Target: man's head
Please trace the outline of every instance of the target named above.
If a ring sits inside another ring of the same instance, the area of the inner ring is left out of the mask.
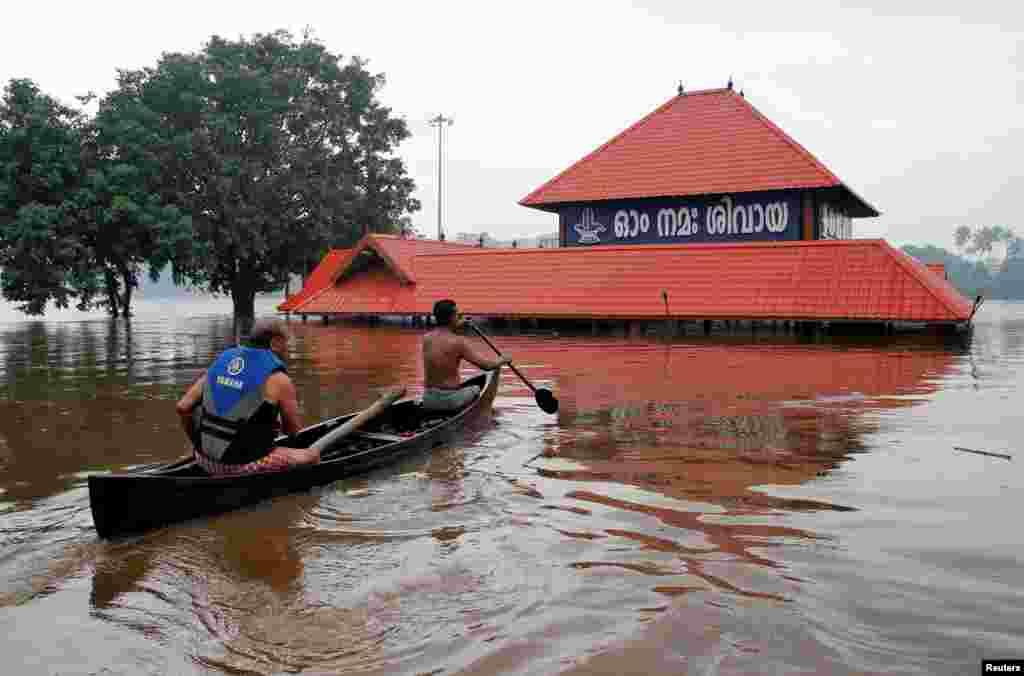
[[[272,350],[280,356],[284,356],[287,351],[289,336],[288,328],[284,321],[277,319],[261,319],[254,322],[249,338],[249,344],[254,347]]]
[[[453,330],[460,328],[463,322],[462,315],[459,311],[454,301],[450,299],[443,299],[435,303],[433,310],[434,317],[438,326],[447,326]]]

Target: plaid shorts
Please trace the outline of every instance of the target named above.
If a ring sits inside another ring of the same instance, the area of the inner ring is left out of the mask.
[[[306,458],[309,450],[284,447],[275,447],[269,454],[256,461],[243,464],[231,464],[221,463],[210,459],[198,452],[193,453],[197,462],[209,474],[216,476],[226,476],[251,473],[280,471],[298,465],[309,464]]]

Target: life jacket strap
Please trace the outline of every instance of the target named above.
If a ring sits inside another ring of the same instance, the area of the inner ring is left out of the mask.
[[[226,442],[232,442],[237,438],[237,434],[234,432],[228,432],[213,426],[206,424],[204,420],[200,427],[200,432],[204,434],[209,434],[209,435]]]
[[[218,426],[236,431],[242,427],[244,421],[236,421],[227,419],[216,415],[204,410],[203,414],[204,422],[209,422],[218,425]]]

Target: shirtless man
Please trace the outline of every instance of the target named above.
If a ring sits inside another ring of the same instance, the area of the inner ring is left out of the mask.
[[[459,365],[463,358],[484,370],[492,370],[511,362],[510,358],[500,355],[494,359],[486,358],[475,351],[467,339],[458,333],[466,323],[453,300],[445,299],[434,304],[433,312],[438,328],[427,333],[423,339],[423,362],[425,378],[425,389],[423,397],[423,407],[428,410],[439,411],[451,411],[458,410],[472,401],[479,395],[479,386],[460,387]]]

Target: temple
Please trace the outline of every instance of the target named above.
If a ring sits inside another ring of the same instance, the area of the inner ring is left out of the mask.
[[[703,321],[795,323],[801,325],[874,324],[890,328],[895,323],[964,328],[972,319],[974,306],[946,281],[943,269],[923,265],[880,239],[853,239],[855,219],[876,217],[880,212],[750,104],[743,95],[730,88],[680,93],[524,197],[519,204],[557,214],[559,247],[542,249],[482,248],[463,244],[368,234],[354,248],[329,251],[299,292],[279,306],[279,311],[304,316],[426,316],[436,300],[451,296],[467,314],[502,319],[618,321]]]

